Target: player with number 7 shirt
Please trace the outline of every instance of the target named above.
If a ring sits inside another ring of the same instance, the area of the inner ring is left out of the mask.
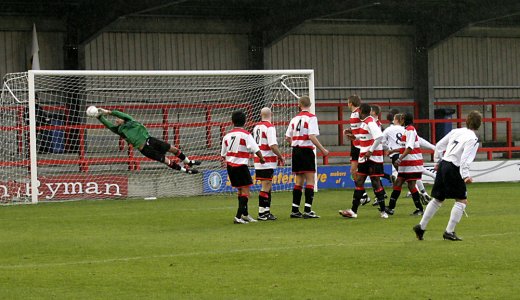
[[[439,163],[435,166],[437,173],[432,191],[433,200],[429,202],[425,210],[420,223],[413,227],[417,238],[423,241],[423,236],[426,230],[426,226],[447,198],[454,198],[455,202],[452,208],[449,221],[445,231],[443,235],[443,239],[453,241],[462,241],[455,233],[455,227],[460,221],[467,205],[468,206],[466,184],[474,182],[469,172],[469,168],[475,157],[479,146],[479,142],[476,132],[480,128],[482,121],[482,116],[480,112],[476,111],[471,111],[466,118],[466,127],[454,129],[437,143],[435,153],[435,158],[440,159]]]
[[[232,187],[237,188],[238,192],[238,207],[236,215],[234,219],[234,224],[246,224],[252,222],[258,222],[248,213],[248,200],[250,191],[250,187],[253,183],[251,175],[248,166],[250,156],[250,152],[255,153],[259,159],[259,163],[264,164],[265,162],[262,152],[250,133],[243,128],[246,123],[246,115],[243,111],[239,110],[232,113],[232,120],[234,128],[225,135],[222,141],[221,155],[226,164],[228,174]]]

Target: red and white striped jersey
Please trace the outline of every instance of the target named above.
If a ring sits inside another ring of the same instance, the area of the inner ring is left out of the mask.
[[[361,123],[357,137],[359,137],[359,146],[360,148],[359,163],[362,163],[366,161],[364,157],[368,151],[372,151],[372,156],[368,159],[376,163],[383,163],[383,156],[384,156],[382,144],[380,143],[372,150],[375,139],[382,138],[382,132],[376,121],[372,116],[367,116]]]
[[[261,121],[255,125],[252,134],[255,141],[259,146],[261,152],[265,160],[265,164],[261,164],[258,157],[254,156],[254,163],[255,169],[276,169],[278,161],[276,154],[271,150],[271,146],[277,145],[276,128],[268,121]]]
[[[258,146],[250,133],[242,128],[233,128],[230,132],[225,135],[222,142],[221,156],[225,158],[227,164],[234,167],[244,165],[248,165],[251,152],[255,153],[260,150]]]
[[[298,115],[293,118],[290,123],[286,132],[286,137],[290,137],[292,139],[291,146],[294,147],[308,148],[315,149],[314,145],[308,136],[312,134],[318,136],[319,134],[318,121],[316,116],[307,111],[301,111]]]
[[[382,124],[380,120],[379,119],[375,119],[375,121],[378,127],[382,130]]]
[[[357,108],[352,112],[351,113],[349,121],[350,123],[350,128],[353,134],[356,136],[356,140],[352,141],[353,145],[357,147],[358,148],[360,148],[358,134],[359,136],[359,130],[362,122],[360,118],[359,112],[360,112],[359,108]]]
[[[399,173],[420,173],[424,170],[423,164],[423,160],[422,153],[420,147],[419,138],[415,129],[411,124],[405,128],[405,132],[402,138],[402,146],[400,150],[400,154],[404,153],[405,149],[409,148],[413,150],[405,157],[399,165]]]

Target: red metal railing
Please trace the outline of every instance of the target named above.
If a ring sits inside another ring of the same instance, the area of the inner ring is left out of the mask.
[[[491,119],[497,119],[497,106],[502,105],[520,105],[520,100],[512,100],[510,101],[469,101],[465,102],[455,101],[438,101],[434,102],[434,106],[456,106],[457,119],[462,120],[462,115],[463,111],[462,110],[463,106],[486,106],[491,105]],[[492,137],[493,141],[497,141],[497,126],[496,122],[492,122]],[[458,122],[458,127],[462,126],[462,122]]]
[[[206,145],[209,149],[212,145],[211,131],[213,127],[219,127],[220,140],[225,135],[227,128],[232,126],[231,122],[212,122],[212,110],[223,108],[239,108],[246,109],[249,116],[253,115],[252,108],[249,104],[177,104],[152,106],[142,104],[130,105],[107,106],[106,109],[117,109],[124,111],[135,109],[160,109],[162,113],[162,122],[146,124],[147,128],[162,128],[162,136],[165,141],[169,140],[169,130],[173,128],[173,145],[181,147],[180,128],[199,127],[205,131]],[[140,170],[140,162],[149,161],[144,156],[135,157],[132,145],[128,146],[128,157],[96,158],[86,158],[86,129],[105,129],[103,125],[99,124],[93,125],[68,125],[68,119],[64,119],[65,125],[53,125],[39,126],[37,130],[62,130],[66,132],[77,129],[79,133],[79,147],[78,158],[65,160],[55,159],[39,160],[38,165],[51,165],[78,164],[81,171],[86,172],[91,164],[127,163],[129,170]],[[478,152],[486,152],[491,160],[493,152],[506,152],[508,159],[512,157],[512,151],[520,151],[520,147],[512,147],[512,118],[483,118],[484,123],[491,122],[496,129],[497,123],[502,122],[506,124],[506,142],[508,147],[492,148],[481,148]],[[182,123],[178,122],[168,122],[170,109],[200,109],[205,111],[205,122]],[[346,103],[317,103],[316,107],[336,107],[338,120],[334,121],[320,121],[319,125],[337,125],[339,145],[344,145],[343,132],[344,125],[350,124],[347,120],[343,120]],[[16,131],[18,135],[19,150],[23,152],[23,134],[30,129],[25,123],[23,106],[0,108],[16,110],[18,118],[18,126],[0,126],[0,130]],[[429,124],[433,140],[435,144],[436,124],[441,123],[455,123],[459,126],[466,120],[461,118],[455,119],[423,120],[416,119],[415,124]],[[384,107],[399,106],[412,106],[416,114],[416,104],[411,102],[382,103],[373,103]],[[345,157],[347,162],[350,155],[349,151],[331,152],[328,158],[323,156],[323,163],[328,164],[329,157]],[[0,166],[29,166],[29,162],[26,158],[15,162],[0,162]],[[194,157],[194,159],[209,160],[217,160],[221,157],[216,154]],[[66,113],[66,109],[62,107],[50,106],[43,107],[50,110],[62,110]],[[124,150],[125,140],[119,139],[120,151]],[[286,126],[289,121],[280,121],[273,125]],[[480,105],[489,105],[490,102],[474,102]],[[476,105],[471,102],[464,102],[460,105]],[[296,106],[295,104],[275,105],[289,107]],[[440,105],[448,105],[447,102],[436,102]],[[433,154],[432,150],[423,152]],[[504,104],[497,101],[495,105]],[[387,123],[386,119],[381,122]],[[317,155],[322,158],[321,153]]]

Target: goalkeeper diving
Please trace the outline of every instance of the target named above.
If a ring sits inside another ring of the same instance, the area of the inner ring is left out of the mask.
[[[97,119],[110,130],[123,138],[130,144],[139,150],[145,156],[151,159],[162,163],[173,169],[190,174],[198,174],[198,170],[191,168],[194,165],[201,165],[200,161],[191,160],[177,148],[164,141],[158,139],[151,136],[145,126],[141,123],[135,120],[129,115],[117,110],[107,110],[102,108],[98,108],[98,114]],[[165,156],[168,151],[178,157],[184,163],[183,167],[172,160]],[[116,117],[115,124],[110,121],[106,118],[107,114]]]

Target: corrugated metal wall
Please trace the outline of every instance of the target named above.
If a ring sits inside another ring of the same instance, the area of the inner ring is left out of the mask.
[[[248,69],[248,36],[243,34],[191,34],[169,33],[140,33],[110,32],[102,34],[86,46],[85,53],[85,66],[87,70],[214,70],[237,69]]]
[[[292,35],[285,38],[266,51],[266,68],[277,69],[315,69],[317,99],[335,99],[344,98],[353,93],[357,93],[366,99],[413,98],[412,69],[413,69],[412,60],[413,39],[408,36],[369,36],[337,35]]]
[[[0,77],[2,78],[7,73],[28,71],[31,54],[32,32],[26,31],[0,31]],[[64,59],[63,51],[64,39],[64,34],[61,32],[38,32],[38,36],[40,52],[39,54],[41,69],[63,69]]]
[[[434,76],[434,98],[445,98],[449,99],[460,98],[520,98],[520,38],[480,37],[455,37],[446,41],[431,51],[431,66]]]
[[[365,35],[343,34],[330,35],[301,33],[288,36],[265,51],[266,68],[312,68],[316,70],[317,97],[323,99],[337,99],[353,93],[359,93],[367,99],[413,99],[412,68],[413,37],[402,35]],[[170,70],[205,69],[248,69],[248,35],[241,33],[161,33],[105,32],[85,47],[85,69],[144,69]],[[520,67],[520,37],[493,37],[459,36],[447,40],[431,51],[430,64],[434,81],[434,97],[440,99],[469,98],[520,98]],[[9,72],[26,71],[30,57],[31,37],[30,27],[25,30],[0,29],[0,77]],[[65,33],[57,31],[39,31],[40,59],[42,69],[63,69],[63,50]]]

